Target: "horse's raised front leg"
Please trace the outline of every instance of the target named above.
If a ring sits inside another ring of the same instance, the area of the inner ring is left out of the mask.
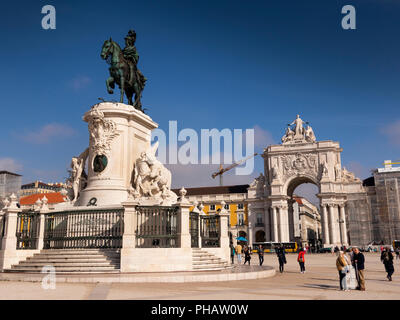
[[[121,92],[120,103],[123,103],[125,87],[125,79],[122,75],[121,78]]]
[[[109,77],[106,81],[107,90],[109,94],[113,94],[114,83],[115,83],[114,79],[113,77]]]

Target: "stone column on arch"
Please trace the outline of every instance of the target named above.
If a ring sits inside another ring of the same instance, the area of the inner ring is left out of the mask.
[[[280,205],[279,208],[279,228],[280,242],[289,242],[289,223],[288,210],[288,206],[286,205]]]
[[[321,214],[323,239],[323,244],[326,245],[330,244],[330,239],[329,222],[328,224],[329,218],[328,220],[327,206],[326,204],[322,204],[321,206],[322,210]]]
[[[331,245],[332,243],[333,245],[338,243],[337,224],[338,224],[337,220],[337,216],[335,213],[335,209],[337,209],[335,204],[330,204],[328,205],[329,209],[329,224]]]
[[[271,240],[274,242],[279,242],[278,227],[277,210],[278,210],[276,206],[272,206],[271,208],[272,212],[272,225],[271,232],[272,230]]]
[[[270,208],[265,208],[264,211],[264,227],[265,237],[265,241],[270,241],[270,239],[272,239],[271,231],[270,220]]]
[[[346,246],[348,245],[347,232],[346,220],[345,211],[345,206],[344,204],[340,204],[339,206],[340,210],[340,218],[339,216],[340,224],[340,228],[341,238],[342,244]]]

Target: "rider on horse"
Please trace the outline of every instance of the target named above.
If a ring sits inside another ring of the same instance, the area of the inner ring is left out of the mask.
[[[133,30],[129,30],[128,34],[125,38],[125,47],[122,51],[125,59],[129,62],[130,72],[129,85],[133,86],[137,85],[140,93],[142,91],[145,85],[146,79],[137,67],[137,65],[139,58],[135,45],[136,37],[136,32]]]

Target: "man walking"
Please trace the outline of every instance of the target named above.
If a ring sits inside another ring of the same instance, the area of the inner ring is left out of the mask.
[[[279,269],[280,273],[283,273],[284,269],[284,264],[286,264],[285,250],[284,249],[282,245],[281,244],[278,248],[277,246],[276,252],[278,259],[279,265]]]
[[[365,291],[365,276],[364,271],[365,267],[364,266],[365,260],[364,256],[359,250],[356,246],[353,250],[352,264],[356,270],[356,274],[358,285],[356,289],[361,291]]]
[[[262,246],[263,245],[259,245],[258,249],[258,253],[260,266],[262,266],[262,265],[264,261],[264,250]]]
[[[381,257],[381,262],[384,264],[386,272],[387,272],[387,277],[389,281],[392,281],[392,276],[394,272],[393,258],[394,258],[392,253],[390,249],[388,248],[387,248],[382,252]]]
[[[240,244],[239,242],[235,248],[235,250],[237,257],[238,263],[240,266],[241,262],[242,246]]]

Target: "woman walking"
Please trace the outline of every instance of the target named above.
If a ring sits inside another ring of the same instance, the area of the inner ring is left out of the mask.
[[[250,250],[247,245],[244,250],[245,260],[244,264],[246,264],[246,262],[248,262],[250,266],[251,255],[250,257]]]
[[[349,271],[349,266],[348,261],[344,255],[343,251],[339,251],[338,257],[336,261],[336,266],[339,273],[340,285],[340,290],[344,291],[348,291],[347,282],[346,276]]]
[[[388,248],[387,248],[382,252],[381,256],[381,260],[385,267],[385,269],[387,273],[387,277],[389,281],[392,281],[392,276],[394,272],[393,258],[394,258],[392,253],[390,249]]]
[[[301,273],[305,273],[305,251],[302,247],[299,252],[297,260],[300,266],[300,271]]]

